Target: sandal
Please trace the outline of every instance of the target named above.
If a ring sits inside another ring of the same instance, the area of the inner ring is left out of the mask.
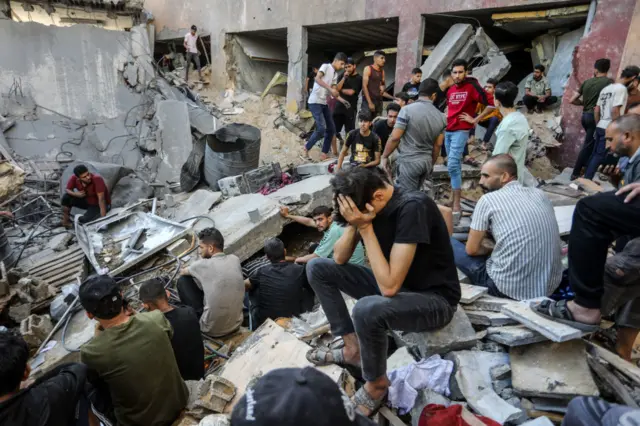
[[[345,361],[342,347],[339,349],[331,349],[322,347],[318,347],[308,351],[306,354],[306,357],[309,362],[317,366],[325,366],[335,364],[340,365],[344,365]],[[331,354],[333,361],[327,361],[327,355]]]
[[[535,302],[530,305],[532,310],[539,315],[555,322],[561,323],[569,326],[584,332],[594,332],[600,329],[599,325],[593,324],[588,324],[576,321],[567,306],[567,300],[556,301],[550,300],[544,300],[537,305]]]
[[[367,392],[363,385],[357,391],[354,395],[352,401],[356,407],[356,410],[367,417],[371,417],[375,415],[382,406],[387,394],[378,399],[373,399],[371,395]],[[357,407],[362,406],[370,411],[368,415],[363,413]]]

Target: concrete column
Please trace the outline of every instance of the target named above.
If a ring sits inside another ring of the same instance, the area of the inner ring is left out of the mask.
[[[397,57],[395,81],[396,92],[400,91],[401,86],[410,79],[412,69],[421,65],[425,27],[425,19],[420,13],[411,13],[404,16],[400,16],[399,21],[399,32],[397,40]]]
[[[308,58],[307,51],[308,41],[307,28],[300,26],[289,26],[287,32],[287,44],[289,61],[288,66],[287,101],[286,107],[289,112],[298,112],[303,107],[304,95],[303,97],[304,83],[307,72],[307,62]]]
[[[637,1],[633,14],[623,53],[619,71],[620,73],[627,65],[636,65],[640,64],[640,1]]]

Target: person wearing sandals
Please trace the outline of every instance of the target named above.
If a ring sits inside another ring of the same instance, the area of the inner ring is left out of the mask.
[[[560,235],[553,206],[543,191],[536,188],[525,188],[517,180],[519,171],[513,158],[505,153],[491,158],[482,166],[480,185],[487,193],[481,197],[475,208],[466,245],[456,239],[451,238],[456,265],[477,286],[487,287],[491,296],[522,300],[551,295],[561,282],[562,274]],[[483,241],[489,232],[493,237],[496,247],[490,248]]]
[[[387,393],[390,383],[386,374],[387,350],[387,330],[418,332],[437,330],[447,325],[453,318],[461,293],[447,226],[435,202],[424,193],[393,186],[381,169],[354,168],[338,173],[332,180],[335,204],[340,207],[335,221],[345,225],[344,235],[335,243],[333,259],[312,259],[307,266],[307,277],[329,320],[332,334],[343,339],[345,348],[330,350],[316,347],[307,353],[307,359],[317,365],[338,364],[360,366],[366,383],[354,396],[354,403],[363,414],[369,416],[376,412]],[[371,268],[347,263],[360,239],[365,245]],[[357,299],[351,317],[343,299],[341,291]]]
[[[598,331],[602,315],[615,314],[618,331],[616,350],[621,357],[630,359],[632,344],[640,328],[639,307],[640,299],[640,245],[638,240],[640,232],[640,115],[628,114],[616,119],[607,127],[605,137],[612,150],[620,156],[628,156],[630,160],[621,182],[622,186],[618,191],[603,192],[581,199],[576,205],[569,240],[569,282],[576,295],[572,301],[545,301],[533,306],[535,312],[545,317],[586,332]],[[607,259],[608,247],[616,240],[616,249],[621,250],[622,236],[629,242],[622,252]]]

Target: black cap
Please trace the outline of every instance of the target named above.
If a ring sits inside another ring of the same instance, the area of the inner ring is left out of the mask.
[[[273,425],[286,426],[375,426],[372,421],[357,413],[354,405],[347,396],[331,378],[315,368],[307,367],[303,369],[297,368],[289,368],[273,370],[260,378],[252,388],[247,389],[245,394],[234,407],[231,419],[231,426],[269,426]]]
[[[101,319],[109,319],[114,317],[119,314],[122,308],[122,297],[119,286],[113,278],[106,276],[101,276],[91,277],[80,286],[79,292],[80,302],[85,310],[90,313]]]

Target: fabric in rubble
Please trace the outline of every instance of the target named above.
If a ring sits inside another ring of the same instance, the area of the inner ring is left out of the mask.
[[[458,404],[447,407],[442,405],[430,404],[424,408],[418,422],[418,426],[470,426],[473,424],[468,422],[463,414],[464,410],[463,406]],[[469,415],[475,417],[476,422],[472,425],[477,425],[478,421],[487,426],[500,426],[500,424],[489,418],[482,416],[474,415],[469,413]]]

